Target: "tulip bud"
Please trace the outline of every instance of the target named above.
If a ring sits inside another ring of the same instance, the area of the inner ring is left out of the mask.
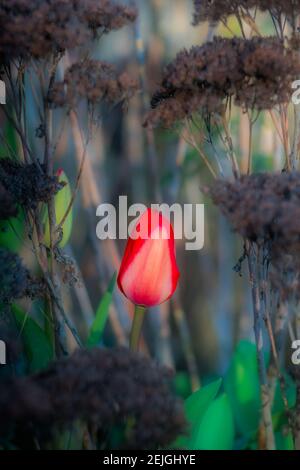
[[[72,198],[72,194],[68,178],[62,169],[59,169],[56,174],[60,183],[65,183],[65,186],[56,194],[54,199],[56,219],[56,225],[58,225],[62,222],[65,215],[67,211]],[[71,209],[68,214],[62,226],[62,231],[63,233],[62,238],[59,243],[59,246],[62,248],[67,244],[71,235],[73,218],[72,209]],[[50,247],[50,235],[49,224],[48,211],[45,211],[43,219],[44,221],[44,242],[47,247]]]
[[[118,276],[118,285],[123,294],[136,305],[140,305],[146,307],[151,307],[160,304],[170,298],[176,289],[179,276],[179,272],[176,263],[175,246],[173,229],[169,221],[160,213],[153,210],[149,209],[142,214],[137,223],[128,240]]]

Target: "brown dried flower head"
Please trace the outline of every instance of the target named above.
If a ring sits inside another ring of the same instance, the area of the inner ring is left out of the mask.
[[[274,254],[281,252],[288,254],[294,254],[299,253],[300,245],[300,173],[296,172],[289,173],[285,172],[278,174],[261,173],[242,177],[234,182],[218,181],[209,190],[214,203],[220,208],[231,224],[234,230],[244,237],[259,244],[270,243]]]
[[[9,304],[16,300],[24,297],[28,297],[32,299],[42,297],[46,291],[46,283],[41,279],[33,277],[23,263],[22,259],[16,254],[3,248],[0,248],[0,303]]]
[[[106,101],[110,104],[115,104],[128,99],[138,90],[138,82],[130,77],[126,72],[119,74],[113,65],[100,61],[87,59],[81,62],[73,64],[66,72],[64,78],[64,82],[56,82],[48,98],[51,105],[55,107],[64,106],[75,107],[81,99],[85,99],[92,104],[98,104],[102,101]]]
[[[146,124],[154,125],[161,124],[168,126],[196,112],[221,112],[228,99],[232,98],[240,107],[260,110],[273,108],[276,104],[288,102],[291,96],[291,82],[300,75],[300,58],[298,53],[284,47],[283,43],[278,38],[270,37],[266,38],[256,37],[247,40],[239,38],[225,38],[217,37],[202,46],[193,47],[190,51],[184,50],[179,53],[173,62],[166,67],[161,86],[152,99],[152,109],[146,119]]]
[[[10,430],[17,440],[18,432],[32,439],[37,436],[40,442],[52,437],[46,434],[55,428],[65,427],[78,420],[98,428],[98,434],[103,438],[102,447],[105,447],[105,437],[113,426],[131,422],[130,431],[124,434],[123,448],[143,449],[164,447],[172,442],[185,428],[183,409],[180,401],[170,392],[170,371],[141,356],[124,349],[108,350],[95,349],[90,351],[81,350],[76,352],[71,357],[57,361],[46,370],[37,375],[18,380],[6,385],[0,395],[0,437],[8,433],[7,425],[10,424]]]
[[[2,248],[0,248],[0,283],[1,287],[0,292],[0,302],[6,303],[10,303],[13,299],[18,299],[24,296],[28,285],[29,275],[28,270],[24,267],[22,262],[18,255]]]
[[[279,294],[280,302],[286,302],[291,300],[298,303],[300,302],[300,257],[295,255],[287,254],[281,251],[279,256],[273,258],[270,272],[270,278],[271,286],[275,292]]]
[[[15,203],[22,205],[26,209],[31,208],[35,208],[39,202],[48,202],[54,194],[55,194],[63,187],[56,176],[49,176],[44,172],[43,168],[34,163],[32,164],[22,164],[8,158],[2,158],[0,161],[0,182],[8,193]]]
[[[8,61],[17,56],[25,58],[33,57],[38,58],[44,57],[54,52],[61,51],[83,45],[98,34],[105,33],[119,28],[135,19],[137,14],[136,9],[131,7],[121,5],[110,0],[64,0],[2,0],[0,4],[0,27],[1,31],[0,44],[0,54]]]

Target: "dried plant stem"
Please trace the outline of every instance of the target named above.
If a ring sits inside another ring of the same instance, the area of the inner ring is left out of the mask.
[[[251,33],[252,32],[254,31],[257,36],[261,36],[261,32],[260,32],[258,27],[255,22],[255,21],[248,12],[244,12],[242,9],[241,14],[241,16],[243,20],[251,29]]]
[[[216,180],[217,176],[217,175],[215,171],[210,163],[208,158],[197,143],[194,137],[190,122],[186,119],[186,126],[188,133],[189,137],[187,139],[183,134],[182,136],[186,141],[188,143],[197,150],[197,151],[212,175]]]
[[[36,238],[29,233],[29,238],[31,239],[33,246],[33,250],[35,254],[40,268],[43,274],[45,281],[49,275],[48,268],[47,252],[43,243],[43,234],[41,225],[38,214],[32,214],[32,227],[35,227],[36,234]],[[63,338],[61,334],[62,330],[62,326],[58,318],[53,313],[52,309],[51,292],[50,295],[50,299],[45,299],[47,301],[49,300],[49,307],[50,319],[48,315],[47,328],[48,338],[53,340],[53,352],[56,352],[59,344],[61,351],[65,351],[65,347]],[[48,329],[52,328],[51,333]]]
[[[255,247],[252,243],[247,242],[247,255],[250,280],[253,306],[254,324],[254,330],[256,345],[258,366],[260,385],[260,389],[262,408],[262,417],[265,434],[265,446],[267,450],[275,450],[275,440],[272,419],[270,395],[270,392],[268,384],[267,373],[263,349],[262,311],[260,297],[259,267],[260,259],[260,249]]]
[[[183,351],[187,365],[191,380],[192,391],[195,391],[199,389],[201,385],[198,372],[196,358],[193,350],[192,345],[189,329],[185,318],[185,314],[175,296],[174,307],[174,318],[178,327],[182,345]]]
[[[150,198],[155,200],[157,202],[161,201],[161,192],[159,183],[158,164],[157,154],[155,144],[155,139],[153,129],[147,127],[145,131],[146,135],[147,146],[146,153],[147,159],[146,163],[148,168],[149,176],[148,182],[149,186],[149,192]],[[148,91],[148,86],[146,76],[145,47],[141,32],[140,16],[138,16],[134,26],[136,55],[139,65],[139,69],[140,83],[142,91],[142,114],[144,115],[148,109],[150,99]]]
[[[287,417],[289,426],[289,431],[293,430],[292,429],[292,423],[290,418],[290,414],[288,401],[286,391],[286,385],[284,377],[281,372],[280,366],[280,362],[276,346],[276,343],[271,322],[269,314],[265,317],[265,322],[268,333],[270,339],[272,354],[272,358],[269,366],[268,375],[270,379],[270,395],[271,403],[273,403],[276,388],[277,378],[279,382],[282,400],[284,405],[285,413]]]
[[[53,336],[55,340],[54,349],[58,357],[63,353],[64,355],[67,351],[64,338],[63,326],[60,322],[60,309],[55,299],[61,297],[59,285],[56,280],[55,266],[54,253],[54,249],[56,241],[56,218],[54,196],[52,196],[48,204],[48,213],[50,242],[50,248],[48,260],[49,262],[49,268],[46,275],[51,281],[54,293],[49,288],[51,297],[49,312],[52,316],[52,321],[56,331]],[[47,174],[52,176],[54,172],[53,156],[51,152],[53,123],[52,122],[52,111],[49,107],[47,98],[54,81],[56,67],[50,74],[49,84],[46,92],[44,89],[44,80],[42,76],[40,78],[41,87],[43,91],[44,115],[44,163]],[[60,306],[63,311],[62,303]]]
[[[89,139],[89,135],[83,145],[82,143],[83,149],[83,150],[79,168],[76,180],[75,187],[70,202],[62,219],[57,227],[57,230],[61,229],[66,220],[66,219],[72,208],[79,188],[81,177],[83,172],[84,166],[86,160],[87,152],[87,148]],[[75,131],[76,133],[76,129],[79,130],[79,126],[78,119],[75,112],[71,110],[70,115],[71,125],[74,133]]]
[[[270,110],[269,113],[278,136],[283,146],[284,144],[282,133],[278,124],[276,117],[274,113],[274,111]]]
[[[292,423],[290,419],[289,406],[286,391],[286,386],[284,377],[281,372],[280,362],[271,320],[270,315],[267,291],[268,283],[268,265],[269,263],[268,248],[262,250],[262,259],[260,265],[260,289],[263,317],[263,318],[269,337],[271,346],[272,356],[269,367],[268,376],[270,379],[270,402],[273,404],[277,381],[278,378],[282,398],[286,415],[288,420],[290,431],[292,430]]]
[[[249,143],[248,150],[247,169],[247,175],[250,175],[252,168],[252,146],[253,128],[253,122],[248,112],[249,128]]]
[[[283,144],[286,161],[285,166],[286,164],[286,169],[291,172],[292,167],[290,157],[289,147],[288,128],[288,123],[287,110],[286,106],[281,105],[280,108],[280,119],[282,131],[283,140]]]
[[[234,150],[231,134],[229,129],[228,122],[225,115],[223,115],[222,118],[222,122],[225,133],[225,142],[228,149],[228,151],[230,159],[232,165],[232,169],[234,177],[237,178],[241,175],[239,169]]]
[[[79,168],[78,172],[79,178],[77,178],[77,188],[81,180],[82,186],[83,203],[88,215],[88,222],[90,226],[89,231],[89,235],[92,249],[94,253],[97,272],[104,291],[109,278],[111,277],[111,273],[107,271],[103,265],[103,261],[104,257],[100,250],[101,245],[99,241],[96,237],[94,222],[95,207],[102,201],[102,199],[91,164],[91,159],[80,128],[77,115],[73,112],[72,117],[71,126],[75,144],[76,156]],[[126,330],[125,319],[128,320],[128,316],[120,300],[119,296],[114,294],[114,304],[111,304],[109,320],[118,344],[127,344],[126,338],[124,332]],[[112,246],[115,256],[110,256],[109,263],[117,257],[117,248],[114,241],[111,241]],[[120,259],[113,262],[113,270],[119,270]]]
[[[300,105],[295,105],[294,108],[294,132],[292,144],[292,149],[290,157],[291,165],[291,166],[293,170],[297,169],[298,165],[299,156],[300,134]]]
[[[48,274],[45,273],[45,280],[49,289],[50,293],[59,312],[64,322],[71,332],[76,342],[79,347],[83,347],[81,340],[77,331],[71,320],[69,319],[64,310],[61,296],[60,295],[57,288],[57,284],[53,284],[53,281]]]

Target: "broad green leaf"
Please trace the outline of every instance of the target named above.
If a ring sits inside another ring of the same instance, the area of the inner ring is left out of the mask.
[[[189,425],[189,434],[186,436],[181,436],[177,439],[175,443],[175,447],[184,449],[189,448],[194,439],[197,434],[202,419],[208,407],[217,395],[221,386],[222,378],[217,380],[201,388],[195,392],[186,399],[184,407],[186,419]]]
[[[4,139],[7,145],[4,144],[4,142],[0,141],[0,159],[8,156],[8,149],[10,150],[9,153],[10,157],[16,157],[18,154],[18,144],[16,136],[16,132],[11,123],[7,120],[4,125],[3,131]]]
[[[13,305],[12,312],[14,316],[22,338],[26,355],[29,365],[29,372],[36,372],[46,367],[53,358],[52,349],[44,331],[41,328],[34,319],[33,319],[20,308],[16,305]]]
[[[110,304],[111,304],[113,292],[115,286],[116,278],[116,274],[115,272],[109,284],[109,286],[102,299],[97,310],[95,318],[93,323],[90,329],[89,335],[87,341],[87,347],[91,348],[98,345],[102,337],[108,317]]]
[[[228,396],[235,419],[237,427],[241,434],[249,434],[257,429],[259,423],[260,411],[260,393],[258,371],[256,353],[256,346],[252,343],[243,339],[237,346],[233,356],[227,373],[224,380],[225,390]]]
[[[56,225],[59,225],[62,221],[68,209],[70,203],[72,199],[72,193],[69,181],[66,175],[63,170],[59,170],[57,173],[60,182],[66,183],[64,187],[55,195],[55,205],[56,221]],[[59,242],[59,246],[62,248],[67,244],[70,238],[72,230],[73,220],[73,209],[71,208],[62,226],[63,234],[61,241]],[[50,247],[50,236],[49,223],[48,210],[45,208],[43,215],[44,233],[44,242],[47,247]]]
[[[23,217],[20,212],[17,217],[13,217],[7,220],[0,221],[0,246],[14,252],[18,252],[21,247],[24,234],[24,221]]]
[[[191,443],[190,450],[232,450],[234,442],[234,424],[232,410],[228,398],[226,394],[222,394],[219,398],[215,399],[209,406],[202,419],[196,435]]]
[[[174,381],[174,385],[175,391],[177,396],[179,396],[184,399],[188,399],[187,398],[191,393],[192,392],[191,387],[191,382],[189,374],[186,372],[177,372],[175,376]]]

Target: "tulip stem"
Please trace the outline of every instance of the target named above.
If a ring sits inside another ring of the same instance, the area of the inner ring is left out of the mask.
[[[138,351],[139,342],[143,323],[144,317],[145,308],[141,306],[136,305],[135,308],[134,316],[130,335],[130,349],[133,351]]]

